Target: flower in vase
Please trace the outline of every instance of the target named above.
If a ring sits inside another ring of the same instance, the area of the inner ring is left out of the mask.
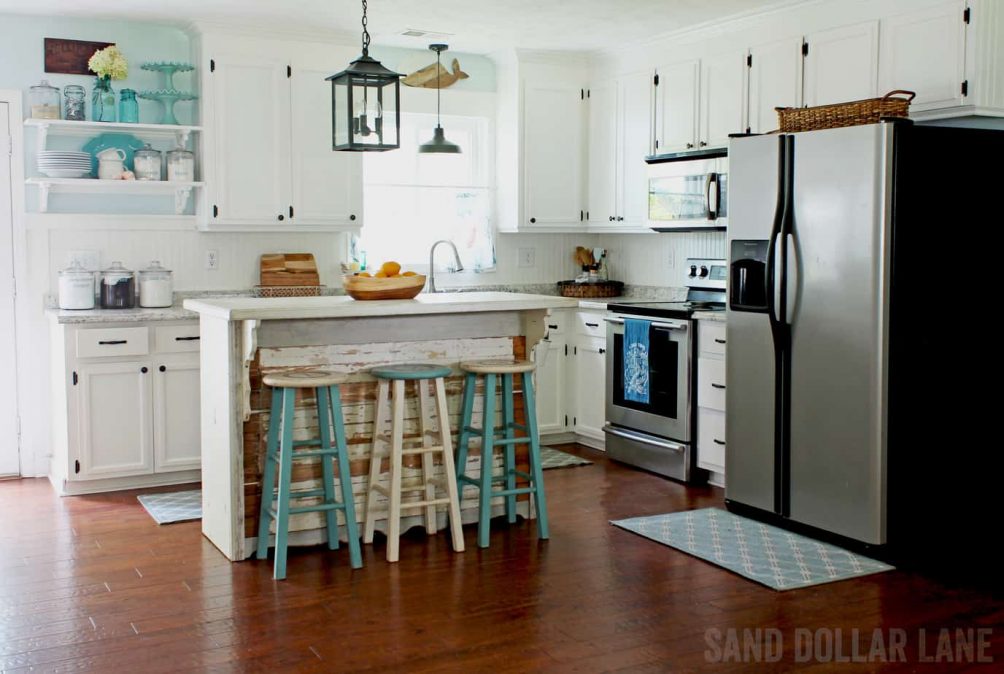
[[[128,62],[117,46],[113,45],[97,51],[90,57],[88,63],[88,68],[100,78],[106,80],[124,80],[128,75]]]

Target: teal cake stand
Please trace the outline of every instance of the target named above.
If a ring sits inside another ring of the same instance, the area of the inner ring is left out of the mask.
[[[164,112],[163,117],[160,123],[170,125],[178,125],[179,123],[174,115],[173,109],[176,102],[196,100],[197,96],[193,93],[183,92],[171,89],[164,89],[166,90],[144,91],[139,94],[140,98],[147,100],[152,100],[161,102],[164,107]]]

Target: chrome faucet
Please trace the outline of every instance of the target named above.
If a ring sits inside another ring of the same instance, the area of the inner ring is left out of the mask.
[[[429,267],[428,284],[428,288],[427,292],[432,293],[438,292],[435,285],[435,280],[434,257],[435,251],[438,245],[443,243],[447,244],[452,248],[456,264],[453,271],[462,271],[464,268],[457,249],[451,240],[439,240],[434,243],[430,250]]]

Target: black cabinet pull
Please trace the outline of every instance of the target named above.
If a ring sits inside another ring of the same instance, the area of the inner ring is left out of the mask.
[[[126,344],[128,340],[103,340],[98,342],[99,345],[115,345]]]
[[[716,444],[723,446],[726,444],[725,442],[716,438],[712,441]]]
[[[722,339],[715,338],[714,341],[719,344],[726,344],[726,340]]]
[[[713,383],[710,385],[714,388],[723,390],[727,388],[725,387],[727,386],[719,384]]]
[[[184,337],[176,337],[175,340],[178,341],[195,341],[200,340],[200,336],[186,336]]]
[[[289,216],[292,220],[294,217],[294,209],[292,205],[290,205],[289,208]]]
[[[558,325],[552,324],[548,324],[548,326],[547,327],[552,330],[556,330],[560,327]]]
[[[166,366],[162,365],[158,368],[161,373],[166,372]]]
[[[588,327],[595,328],[599,327],[599,324],[597,323],[591,323],[587,322],[584,324]]]
[[[141,368],[141,373],[145,374],[148,373],[148,368],[144,366],[144,367]]]

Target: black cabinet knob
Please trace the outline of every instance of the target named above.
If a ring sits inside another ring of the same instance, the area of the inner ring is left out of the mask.
[[[166,371],[166,366],[162,365],[160,366],[159,367],[159,371],[163,373],[164,372]]]
[[[705,147],[709,144],[705,141],[701,141],[700,143],[700,147]]]
[[[280,221],[284,221],[285,217],[284,215],[280,214],[278,216],[278,220]]]
[[[355,221],[357,217],[355,214],[351,214],[349,217],[350,221]]]
[[[615,222],[615,217],[613,216],[609,216],[609,221],[613,222],[614,220]]]
[[[623,216],[619,216],[615,219],[619,222],[624,220],[624,218]]]
[[[599,348],[598,351],[599,354],[604,354],[606,353],[606,349],[602,348]]]
[[[148,368],[144,366],[144,367],[141,368],[141,373],[145,374],[148,373]]]
[[[692,149],[694,146],[694,144],[692,143],[687,143],[686,146],[687,149]]]
[[[534,223],[536,222],[536,218],[532,217],[529,220],[530,223]]]

